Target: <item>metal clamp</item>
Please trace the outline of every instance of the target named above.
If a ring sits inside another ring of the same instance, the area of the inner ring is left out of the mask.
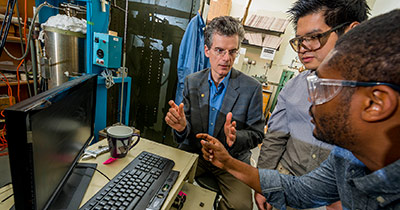
[[[101,73],[101,77],[102,75],[105,79],[105,85],[107,89],[108,89],[114,85],[115,83],[112,75],[112,71],[107,69],[102,72]]]

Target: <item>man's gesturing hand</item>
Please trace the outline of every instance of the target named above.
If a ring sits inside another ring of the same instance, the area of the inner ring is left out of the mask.
[[[186,119],[184,111],[184,106],[182,102],[178,107],[173,100],[170,100],[168,104],[170,105],[170,108],[165,118],[166,123],[172,128],[179,132],[185,131],[184,130],[186,126]]]
[[[236,121],[233,121],[232,123],[232,114],[230,111],[226,116],[226,121],[224,125],[224,130],[226,137],[226,141],[229,147],[230,147],[235,143],[236,139]]]

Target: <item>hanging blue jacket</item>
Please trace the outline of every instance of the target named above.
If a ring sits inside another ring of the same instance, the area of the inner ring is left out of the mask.
[[[200,14],[198,12],[197,15],[192,18],[187,27],[183,37],[181,43],[179,50],[178,64],[177,69],[178,80],[176,94],[175,103],[179,105],[182,102],[183,96],[184,80],[186,76],[190,74],[201,70],[210,67],[209,60],[205,55],[204,50],[204,30],[205,24]]]

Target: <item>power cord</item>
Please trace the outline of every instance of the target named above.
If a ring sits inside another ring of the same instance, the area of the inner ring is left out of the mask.
[[[2,23],[0,31],[0,57],[4,48],[9,30],[12,18],[12,13],[13,15],[14,8],[16,1],[17,0],[8,0],[7,3],[6,12],[4,16],[4,20]],[[3,36],[4,33],[4,38]]]
[[[1,203],[5,202],[7,200],[14,195],[12,194],[11,194],[8,196],[0,202]]]
[[[24,53],[22,57],[18,58],[14,56],[4,47],[4,51],[12,58],[15,60],[20,60],[24,59],[27,56],[29,49],[32,33],[32,30],[35,24],[35,21],[38,14],[42,7],[45,6],[52,8],[59,9],[59,8],[54,6],[50,4],[46,1],[45,2],[41,4],[38,6],[36,11],[32,19],[31,25],[30,25],[29,29],[28,36],[25,53]]]
[[[1,203],[5,202],[7,200],[12,196],[13,196],[13,193],[11,194],[5,198],[1,201],[0,202]],[[13,183],[9,182],[5,184],[0,187],[0,189],[8,185],[9,185]],[[7,192],[8,191],[12,189],[13,188],[10,188],[0,193],[0,195]]]
[[[105,177],[108,181],[112,181],[111,180],[109,177],[99,170],[97,168],[89,166],[82,166],[78,165],[75,167],[80,168],[90,168],[95,170]]]

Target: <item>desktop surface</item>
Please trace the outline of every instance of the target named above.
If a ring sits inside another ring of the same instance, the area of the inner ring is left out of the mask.
[[[178,193],[182,190],[187,193],[185,186],[192,186],[193,181],[197,165],[198,155],[196,154],[190,153],[143,138],[141,138],[139,143],[130,151],[126,157],[119,159],[108,165],[102,164],[111,157],[110,153],[106,153],[97,157],[96,159],[82,160],[79,163],[98,163],[97,169],[106,174],[111,179],[116,175],[136,157],[143,151],[147,151],[160,156],[173,160],[175,163],[173,170],[178,171],[179,175],[175,183],[172,187],[161,209],[164,210],[169,210],[175,199]],[[84,196],[80,206],[81,207],[103,187],[109,182],[105,177],[98,172],[95,172],[92,178],[88,188]],[[192,195],[185,204],[186,208],[192,209],[188,201],[197,197],[203,199],[208,196],[210,196],[210,202],[206,202],[202,200],[206,207],[210,206],[210,208],[201,208],[204,209],[212,209],[212,203],[215,197],[215,193],[205,189],[201,188],[188,194]],[[10,209],[14,203],[12,185],[8,185],[0,189],[0,199],[5,201],[0,203],[0,209]],[[96,149],[100,145],[109,145],[105,139],[87,147],[91,149]],[[199,201],[195,200],[196,206],[199,206]],[[198,186],[194,186],[195,188],[199,188]],[[198,196],[192,197],[195,195],[200,195]]]
[[[173,170],[178,171],[179,175],[175,183],[171,189],[161,209],[170,209],[171,206],[177,194],[181,190],[185,180],[188,179],[189,182],[193,182],[193,178],[194,178],[198,155],[196,154],[190,153],[168,146],[161,144],[142,138],[141,138],[140,142],[130,151],[126,157],[117,160],[107,165],[101,164],[111,157],[110,153],[103,154],[95,159],[83,160],[79,162],[86,163],[98,163],[97,169],[107,175],[111,179],[123,169],[136,157],[143,151],[146,151],[173,160],[175,163]],[[104,176],[97,172],[95,172],[81,203],[82,206],[99,191],[102,187],[108,183],[108,181]],[[106,146],[108,144],[106,140],[102,140],[88,147],[95,150],[100,145]]]

